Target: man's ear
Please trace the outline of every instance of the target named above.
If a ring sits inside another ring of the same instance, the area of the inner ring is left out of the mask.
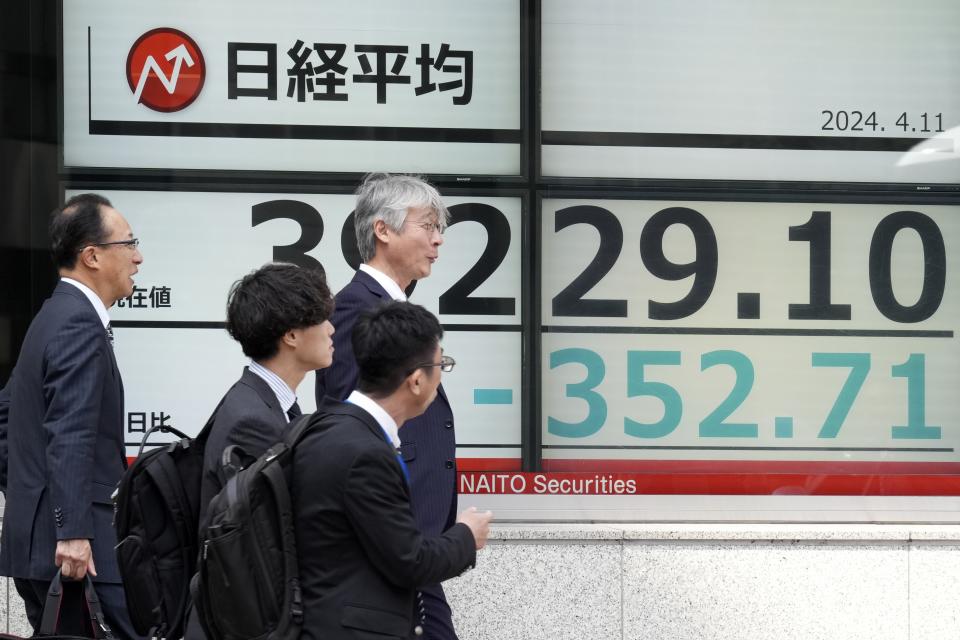
[[[77,260],[85,267],[92,270],[99,270],[100,267],[97,252],[95,246],[89,245],[79,252]]]
[[[390,228],[385,221],[381,219],[377,219],[373,225],[373,230],[376,238],[382,242],[387,243],[389,242],[389,234]]]
[[[424,391],[423,369],[419,368],[407,376],[406,381],[405,381],[411,393],[415,396],[420,396]]]
[[[299,336],[296,329],[291,329],[284,333],[281,339],[281,343],[285,344],[291,348],[296,348],[298,341]]]

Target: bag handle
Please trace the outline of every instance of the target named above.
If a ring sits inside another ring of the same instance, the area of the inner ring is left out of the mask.
[[[171,426],[162,426],[158,425],[150,428],[146,432],[142,438],[137,457],[141,456],[146,446],[149,436],[155,432],[168,433],[172,433],[181,438],[189,440],[189,436],[175,428]]]
[[[183,432],[172,426],[166,425],[158,425],[151,428],[144,433],[138,452],[138,457],[143,454],[149,438],[154,432],[167,433],[173,433],[184,441],[189,442],[191,438]],[[194,442],[198,445],[204,444],[211,430],[217,414],[227,396],[225,396],[220,401],[198,435],[194,438]]]
[[[43,611],[39,632],[41,636],[57,635],[59,628],[60,614],[63,598],[63,581],[61,572],[59,569],[51,581]],[[106,623],[91,577],[88,573],[84,578],[83,583],[84,598],[94,639],[114,640],[114,636]]]
[[[226,485],[230,479],[240,471],[251,465],[257,459],[248,454],[240,445],[229,445],[223,452],[218,470],[218,478],[222,486]]]

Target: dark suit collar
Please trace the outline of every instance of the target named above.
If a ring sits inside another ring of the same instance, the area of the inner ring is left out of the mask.
[[[89,308],[91,311],[99,316],[96,309],[93,304],[84,292],[76,286],[61,279],[57,283],[51,295],[64,294],[68,295],[83,303],[84,307]]]
[[[98,325],[102,326],[102,319],[98,311],[94,305],[84,292],[72,284],[59,280],[51,295],[66,295],[72,298],[84,309],[97,318]],[[108,345],[107,351],[110,357],[113,369],[119,381],[119,371],[112,345],[110,343],[106,330],[104,330],[103,335],[104,342]],[[122,393],[122,380],[120,385]]]
[[[373,277],[365,272],[358,269],[355,273],[352,281],[362,285],[369,290],[371,294],[388,301],[392,300],[391,296],[384,289]],[[438,388],[438,396],[449,405],[449,400],[441,384]]]
[[[245,366],[239,383],[247,386],[253,389],[266,405],[275,410],[282,412],[277,396],[267,383],[262,378],[251,371]]]
[[[58,280],[53,293],[67,293],[80,299],[86,300],[89,302],[84,294],[75,286],[60,279]]]
[[[357,419],[363,423],[373,435],[393,446],[387,440],[387,436],[375,418],[368,412],[359,406],[343,401],[336,400],[326,395],[317,411],[316,416],[327,415],[340,415],[349,416]]]
[[[437,390],[438,397],[441,398],[449,407],[450,403],[449,400],[441,383],[438,387]],[[436,400],[433,401],[436,402]]]
[[[392,299],[388,292],[383,288],[379,282],[369,274],[363,271],[358,269],[353,277],[353,281],[363,285],[372,294],[388,301]]]

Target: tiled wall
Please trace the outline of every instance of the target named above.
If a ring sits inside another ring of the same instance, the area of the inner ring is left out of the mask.
[[[645,640],[667,638],[674,640],[824,640],[957,640],[960,636],[960,526],[800,525],[541,525],[497,526],[475,569],[445,585],[461,640]],[[0,632],[29,635],[21,604],[11,583],[0,579]]]
[[[960,527],[934,527],[735,525],[546,526],[498,527],[496,538],[480,555],[477,568],[446,584],[460,640],[526,639],[695,640],[821,640],[957,640],[960,636]]]

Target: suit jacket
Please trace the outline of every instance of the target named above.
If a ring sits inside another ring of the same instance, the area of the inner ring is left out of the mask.
[[[457,523],[440,536],[422,535],[412,515],[406,481],[395,452],[375,418],[359,407],[327,398],[311,420],[311,429],[296,446],[292,470],[292,492],[297,549],[305,617],[302,638],[321,638],[325,640],[367,638],[406,638],[412,631],[415,591],[420,585],[442,581],[460,574],[476,561],[475,541],[467,525]]]
[[[249,455],[257,458],[271,446],[282,440],[283,431],[289,424],[274,392],[262,378],[245,367],[239,380],[233,384],[221,400],[214,413],[214,420],[204,448],[204,458],[201,485],[199,525],[201,532],[208,525],[210,514],[208,509],[211,500],[223,487],[220,475],[222,454],[228,446],[239,445]],[[192,607],[188,613],[184,634],[185,640],[204,640],[206,637],[195,611]]]
[[[201,487],[201,507],[200,522],[201,528],[208,523],[207,508],[211,500],[222,488],[219,473],[223,451],[230,445],[239,445],[249,456],[258,457],[270,447],[281,440],[288,421],[274,392],[261,377],[244,368],[241,378],[228,390],[216,411],[215,418],[204,449],[204,460]]]
[[[11,378],[0,396],[0,485],[5,491],[6,503],[0,548],[0,575],[49,581],[55,573],[55,546],[59,539],[90,538],[97,572],[96,581],[120,583],[116,560],[111,496],[126,466],[124,442],[124,399],[122,382],[112,348],[97,312],[80,289],[60,281],[29,327]]]
[[[411,501],[415,518],[422,532],[427,535],[439,535],[455,522],[457,502],[456,479],[456,447],[453,414],[449,401],[441,385],[435,400],[422,415],[406,422],[399,431],[402,455],[410,473]],[[352,331],[361,311],[392,301],[389,295],[369,274],[358,270],[351,282],[335,296],[335,310],[331,321],[335,328],[334,339],[335,354],[331,367],[316,372],[317,384],[317,407],[322,403],[324,396],[344,401],[355,388],[359,372],[353,352],[351,341]]]

